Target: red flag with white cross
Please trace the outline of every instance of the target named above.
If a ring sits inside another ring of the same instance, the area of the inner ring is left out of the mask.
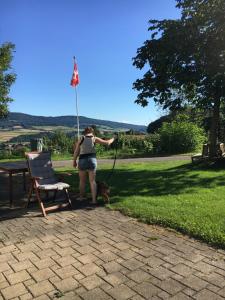
[[[70,85],[71,83],[71,86],[76,87],[79,83],[79,77],[78,70],[76,62],[74,62],[74,68],[72,77],[71,81]]]

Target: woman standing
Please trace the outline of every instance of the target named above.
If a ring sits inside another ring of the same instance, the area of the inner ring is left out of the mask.
[[[96,195],[97,191],[95,178],[96,178],[97,161],[96,156],[95,144],[98,143],[104,145],[108,145],[113,144],[114,138],[108,139],[109,140],[104,140],[100,138],[94,136],[94,131],[92,127],[87,127],[84,131],[84,135],[76,144],[74,153],[74,157],[73,166],[76,168],[78,165],[79,175],[79,181],[80,179],[79,185],[80,195],[79,199],[81,200],[85,198],[85,194],[86,176],[88,172],[88,174],[93,204],[96,204]],[[78,155],[79,156],[79,160],[77,164]]]

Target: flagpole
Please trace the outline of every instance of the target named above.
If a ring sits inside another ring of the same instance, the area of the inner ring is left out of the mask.
[[[75,89],[76,101],[76,105],[77,119],[77,131],[78,141],[80,136],[79,131],[80,131],[79,128],[79,120],[78,105],[78,101],[77,92],[77,88],[75,85]]]
[[[79,119],[78,104],[78,97],[77,92],[77,88],[75,85],[75,91],[76,105],[77,122],[77,133],[78,141],[80,136],[79,131],[80,131],[79,126]],[[73,59],[74,57],[74,65],[76,62],[75,56],[74,55]]]

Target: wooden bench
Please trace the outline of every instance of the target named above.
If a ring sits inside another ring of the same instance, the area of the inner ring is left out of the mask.
[[[196,161],[202,160],[208,158],[209,156],[209,144],[203,144],[202,151],[202,153],[198,153],[191,156],[192,163],[194,163]]]

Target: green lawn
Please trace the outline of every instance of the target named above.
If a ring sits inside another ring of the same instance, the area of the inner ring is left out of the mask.
[[[206,167],[192,164],[182,161],[171,162],[144,163],[140,163],[125,165],[118,165],[115,170],[110,182],[111,190],[111,203],[110,208],[119,210],[125,214],[135,217],[147,223],[165,226],[190,235],[217,246],[225,248],[225,167]],[[110,166],[105,166],[98,170],[98,179],[104,181],[109,173]],[[76,179],[70,178],[71,182],[77,192],[77,174]]]

